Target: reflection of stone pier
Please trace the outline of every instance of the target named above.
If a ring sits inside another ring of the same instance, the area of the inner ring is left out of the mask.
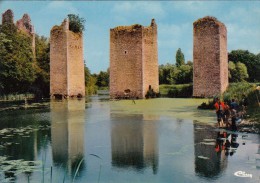
[[[76,100],[54,101],[51,102],[51,115],[52,123],[51,127],[52,141],[52,146],[53,160],[55,164],[61,165],[65,166],[67,163],[68,167],[70,173],[75,164],[84,156],[84,125],[85,115],[84,117],[85,111],[85,99],[80,100]]]
[[[112,162],[112,166],[120,168],[133,168],[139,171],[144,169],[148,167],[152,167],[153,173],[156,174],[158,167],[158,145],[156,124],[151,121],[142,121],[146,119],[144,119],[143,115],[129,115],[115,114],[111,114],[111,119],[112,123],[111,128],[111,140]],[[148,120],[151,120],[150,116]]]
[[[216,152],[215,147],[216,140],[218,136],[218,132],[217,131],[213,131],[212,126],[200,125],[194,124],[194,146],[195,152],[194,150],[195,156],[195,173],[201,176],[210,178],[218,176],[227,166],[227,158],[223,150],[221,151]]]

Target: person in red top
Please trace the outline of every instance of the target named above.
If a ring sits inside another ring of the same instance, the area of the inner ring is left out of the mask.
[[[221,122],[223,123],[224,112],[225,106],[224,102],[221,102],[219,98],[216,98],[216,101],[214,105],[216,109],[217,119],[219,127],[221,127]]]

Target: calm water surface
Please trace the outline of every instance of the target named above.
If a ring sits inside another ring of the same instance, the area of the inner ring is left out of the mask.
[[[246,134],[216,129],[214,125],[216,120],[214,111],[200,111],[195,108],[204,100],[198,99],[167,99],[139,100],[134,102],[130,100],[124,101],[108,101],[95,96],[87,100],[58,101],[50,103],[50,109],[34,110],[20,110],[0,113],[0,136],[1,140],[0,147],[0,182],[74,182],[116,182],[120,183],[145,182],[178,182],[237,182],[260,182],[260,136],[255,134]]]

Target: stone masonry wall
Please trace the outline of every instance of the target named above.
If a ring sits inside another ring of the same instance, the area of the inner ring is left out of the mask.
[[[116,96],[123,96],[126,89],[130,89],[133,95],[140,98],[144,98],[150,84],[157,93],[159,89],[158,73],[157,38],[157,27],[153,19],[153,26],[145,27],[137,24],[130,26],[120,26],[110,30],[110,95],[113,99]]]
[[[121,94],[124,90],[129,89],[133,92],[135,92],[138,97],[142,98],[142,36],[143,28],[139,25],[130,26],[118,27],[114,29],[110,30],[110,96]]]
[[[83,96],[85,95],[85,79],[84,68],[83,49],[83,39],[82,34],[77,34],[71,31],[69,31],[67,35],[68,36],[68,40],[67,44],[68,48],[67,62],[68,72],[68,95],[71,96],[76,96],[79,94]]]
[[[194,65],[193,77],[193,96],[198,97],[211,97],[219,94],[224,92],[228,85],[228,70],[227,49],[227,45],[226,36],[227,34],[225,25],[213,17],[205,17],[200,19],[193,23],[193,36],[193,61]]]
[[[60,26],[54,26],[51,31],[50,40],[50,94],[52,98],[56,94],[64,96],[68,95],[67,90],[67,60],[67,36],[66,31],[68,31],[66,26],[67,22],[62,22],[64,23]]]
[[[14,15],[12,10],[8,9],[7,11],[2,14],[2,24],[9,23],[14,23]]]
[[[57,95],[61,95],[64,97],[85,96],[85,81],[83,55],[83,39],[81,33],[75,33],[69,30],[69,24],[68,19],[65,19],[61,26],[54,26],[51,31],[50,46],[50,91],[51,97]]]
[[[31,23],[31,20],[29,15],[28,14],[24,14],[22,18],[16,22],[16,25],[18,29],[19,30],[28,35],[32,38],[32,49],[34,58],[36,58],[35,51],[35,36],[34,27]]]
[[[151,23],[151,26],[147,27],[145,27],[143,37],[143,48],[144,52],[143,57],[143,96],[145,96],[148,90],[150,85],[154,91],[158,93],[159,91],[159,80],[158,61],[158,57],[157,38],[157,26],[154,19],[153,19]]]

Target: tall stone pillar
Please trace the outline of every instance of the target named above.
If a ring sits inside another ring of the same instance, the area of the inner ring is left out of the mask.
[[[207,16],[203,18],[199,19],[193,23],[193,86],[193,97],[212,97],[220,94],[224,92],[228,86],[228,63],[227,40],[227,31],[225,25],[216,19],[216,18]]]
[[[69,20],[65,19],[61,25],[62,26],[54,26],[51,31],[50,40],[50,93],[51,97],[80,97],[85,96],[85,77],[84,72],[83,49],[83,39],[82,33],[75,33],[69,30]]]
[[[120,96],[124,95],[124,90],[130,90],[133,96],[140,98],[144,98],[146,93],[149,89],[149,86],[151,86],[155,92],[159,92],[158,62],[157,39],[157,26],[154,19],[153,19],[150,26],[147,27],[137,24],[130,26],[119,26],[110,30],[110,95],[113,99],[116,96]]]

